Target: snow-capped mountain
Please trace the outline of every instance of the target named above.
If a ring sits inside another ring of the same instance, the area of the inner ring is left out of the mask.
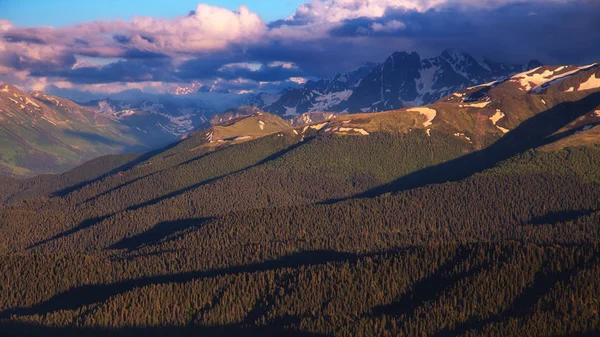
[[[185,84],[174,86],[170,88],[169,87],[168,93],[179,96],[187,95],[195,93],[199,91],[199,89],[203,87],[201,84],[197,83],[188,83],[190,84]]]
[[[308,112],[338,111],[333,109],[349,98],[365,76],[375,67],[375,63],[365,63],[355,71],[339,74],[330,79],[324,79],[317,81],[309,81],[299,88],[290,88],[286,89],[278,95],[270,95],[262,93],[256,96],[254,100],[250,104],[255,105],[262,108],[268,112],[281,115],[293,116]]]
[[[486,59],[477,59],[467,54],[447,49],[438,57],[423,59],[416,53],[396,52],[379,65],[365,64],[355,71],[344,74],[339,74],[328,80],[310,81],[300,88],[290,88],[285,90],[271,103],[258,98],[252,103],[268,112],[282,115],[293,116],[308,112],[345,112],[349,113],[382,111],[396,109],[408,106],[419,106],[431,103],[460,89],[507,78],[514,74],[540,66],[540,62],[532,61],[527,65],[509,65],[497,63]]]
[[[206,116],[212,113],[207,110],[191,104],[187,105],[178,105],[168,101],[155,102],[149,101],[144,101],[134,104],[107,99],[88,103],[87,105],[96,109],[101,113],[108,116],[112,119],[137,131],[145,134],[149,139],[153,139],[157,144],[161,144],[178,139],[185,134],[208,121]]]

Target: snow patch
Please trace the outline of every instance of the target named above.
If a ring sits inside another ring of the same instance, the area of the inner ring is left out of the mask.
[[[286,110],[285,116],[293,116],[298,115],[297,111],[297,107],[291,107],[283,106]]]
[[[315,98],[315,102],[308,112],[321,112],[326,111],[332,107],[338,105],[343,102],[348,100],[353,93],[353,90],[344,90],[346,91],[336,92],[330,93],[325,95],[321,95]]]
[[[265,123],[262,121],[258,121],[258,125],[261,130],[264,130]]]
[[[490,118],[490,119],[495,126],[499,120],[505,117],[505,115],[501,110],[497,109],[495,114],[491,117]]]
[[[574,87],[572,87],[566,90],[564,91],[567,92],[574,92]]]
[[[469,104],[465,106],[467,107],[480,108],[484,108],[488,106],[488,105],[492,103],[490,101],[484,102]]]
[[[370,134],[366,131],[366,130],[358,128],[348,128],[342,127],[338,129],[340,130],[338,131],[343,132],[356,132],[360,134],[366,136]]]
[[[310,126],[311,129],[320,130],[329,123],[327,122],[324,123]]]
[[[406,111],[417,112],[425,116],[426,120],[423,124],[424,127],[428,127],[428,126],[432,125],[432,122],[435,118],[437,114],[436,110],[430,108],[423,107],[419,108],[411,108]]]
[[[431,129],[426,129],[426,132],[429,137],[431,136]]]
[[[479,88],[490,87],[496,84],[497,82],[498,81],[493,81],[488,83],[479,85],[466,88],[468,90],[478,89]]]
[[[508,133],[510,130],[507,129],[499,126],[497,125],[498,121],[505,117],[505,115],[501,110],[497,109],[495,114],[491,117],[490,118],[494,126],[495,126],[504,133]]]
[[[471,138],[467,136],[463,133],[455,133],[454,136],[460,138],[464,138],[470,142],[472,142]]]
[[[435,66],[433,65],[428,68],[421,68],[419,72],[419,78],[415,79],[415,83],[418,95],[416,99],[410,102],[410,104],[417,105],[424,105],[423,97],[425,94],[433,92],[433,87],[436,82],[436,76],[439,70],[440,70],[440,66]]]
[[[596,110],[594,113],[595,113],[596,117],[600,117],[600,110]]]
[[[590,78],[585,82],[580,84],[578,90],[586,90],[595,89],[599,87],[600,87],[600,78],[598,78],[597,79],[596,74],[592,74]]]

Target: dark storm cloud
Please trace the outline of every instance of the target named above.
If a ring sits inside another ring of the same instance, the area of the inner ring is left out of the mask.
[[[172,75],[172,70],[168,61],[120,61],[100,67],[84,67],[73,69],[64,69],[60,70],[50,69],[43,69],[34,70],[31,75],[41,77],[54,77],[65,78],[74,83],[89,84],[101,83],[124,82],[161,81],[170,82],[176,80]]]
[[[285,80],[291,77],[302,77],[307,76],[307,73],[297,68],[291,68],[291,69],[281,66],[263,66],[257,70],[253,70],[246,68],[232,67],[221,70],[218,74],[220,78],[229,79],[243,78],[263,82],[272,82]]]
[[[547,62],[564,63],[584,63],[600,58],[600,3],[595,2],[575,3],[553,3],[542,4],[536,3],[521,3],[511,4],[492,10],[485,9],[473,10],[457,9],[449,7],[424,12],[395,10],[388,10],[383,17],[373,20],[362,18],[347,21],[330,31],[332,38],[346,38],[367,35],[372,43],[377,43],[378,38],[400,38],[411,41],[414,45],[414,49],[437,50],[452,48],[505,61],[524,61],[531,58],[541,58]],[[375,25],[384,26],[391,21],[400,22],[405,26],[401,29],[385,31],[373,29]]]
[[[125,52],[122,56],[123,58],[130,59],[170,59],[170,57],[169,56],[162,53],[158,53],[154,52],[141,50],[137,49],[130,49]]]

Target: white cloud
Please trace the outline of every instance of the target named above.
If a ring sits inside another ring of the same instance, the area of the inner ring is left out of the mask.
[[[432,9],[447,6],[451,6],[461,8],[471,7],[484,8],[491,8],[519,2],[568,2],[576,0],[313,0],[299,6],[294,14],[288,19],[297,19],[306,20],[314,22],[326,22],[335,23],[350,19],[354,19],[362,17],[373,18],[383,17],[387,10],[395,10],[399,9],[423,12]]]
[[[299,6],[296,12],[292,17],[294,19],[303,19],[313,21],[340,22],[344,20],[365,17],[373,18],[382,17],[388,9],[402,9],[422,11],[447,3],[447,0],[316,0]]]
[[[158,51],[165,53],[172,52],[198,52],[210,50],[221,49],[232,43],[255,42],[266,32],[266,25],[257,14],[252,12],[245,6],[240,6],[236,12],[221,7],[199,4],[193,14],[188,16],[174,19],[158,19],[150,17],[135,17],[128,33],[131,38],[131,44],[143,49]]]
[[[380,23],[374,23],[371,25],[371,29],[375,32],[385,32],[389,33],[401,30],[406,28],[405,24],[401,22],[396,20],[393,20],[382,24]]]
[[[298,67],[295,63],[291,62],[287,62],[277,61],[276,62],[272,62],[268,64],[268,67],[281,67],[285,69],[297,69]]]
[[[299,84],[303,84],[307,82],[307,79],[302,77],[293,77],[289,78],[289,81]]]

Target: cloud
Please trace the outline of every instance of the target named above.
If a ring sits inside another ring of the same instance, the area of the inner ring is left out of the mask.
[[[371,29],[375,32],[384,32],[389,33],[404,29],[407,28],[405,24],[397,20],[391,20],[391,21],[384,23],[380,23],[376,22],[371,25]]]
[[[588,0],[315,0],[300,5],[291,17],[268,23],[263,22],[259,16],[243,6],[234,11],[216,6],[200,4],[189,14],[174,18],[134,17],[129,21],[119,20],[97,21],[62,27],[19,27],[6,20],[0,20],[0,79],[38,87],[43,83],[56,83],[102,87],[141,87],[143,83],[153,83],[152,88],[166,87],[165,83],[189,82],[218,83],[243,90],[278,89],[282,84],[297,85],[300,79],[331,76],[337,72],[351,70],[362,62],[383,60],[394,51],[417,51],[423,56],[431,56],[449,47],[505,62],[524,62],[534,57],[550,63],[580,63],[600,60],[600,2]]]

